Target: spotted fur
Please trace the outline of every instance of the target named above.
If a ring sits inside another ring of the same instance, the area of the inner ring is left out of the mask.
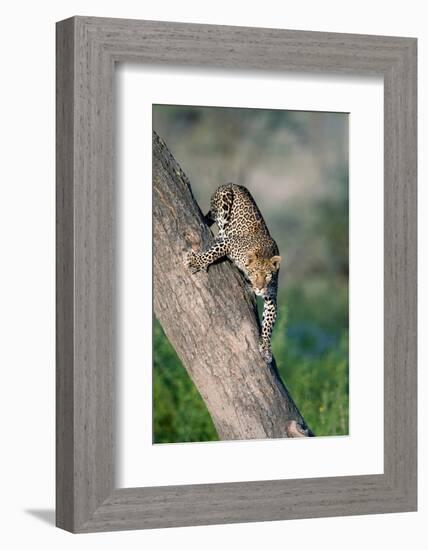
[[[267,362],[271,362],[272,358],[271,345],[271,336],[277,313],[277,299],[278,273],[281,260],[277,245],[270,235],[268,229],[259,209],[249,191],[243,186],[230,183],[221,186],[217,189],[211,199],[211,208],[206,217],[206,221],[210,226],[215,222],[218,227],[218,235],[211,247],[207,250],[200,252],[189,250],[186,259],[187,266],[194,272],[201,270],[206,270],[208,266],[220,258],[227,256],[245,275],[256,295],[263,297],[264,303],[262,326],[260,340],[260,351]]]

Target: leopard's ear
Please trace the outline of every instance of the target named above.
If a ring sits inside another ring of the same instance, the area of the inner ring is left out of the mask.
[[[254,251],[250,251],[247,256],[247,260],[246,263],[247,267],[249,267],[253,264],[254,264],[257,259],[257,255],[256,254]]]
[[[270,258],[270,262],[273,270],[276,271],[278,271],[280,267],[281,260],[281,256],[277,255]]]

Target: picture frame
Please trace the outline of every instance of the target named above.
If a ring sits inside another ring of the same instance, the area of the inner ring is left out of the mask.
[[[417,40],[410,38],[83,17],[74,17],[57,23],[57,152],[57,218],[56,463],[56,525],[74,533],[349,515],[415,511],[417,507],[417,374],[416,370],[417,174]],[[117,62],[212,67],[253,71],[290,71],[382,76],[384,80],[384,474],[154,487],[116,488],[114,482],[116,448],[114,403],[115,385],[115,278],[114,69]]]

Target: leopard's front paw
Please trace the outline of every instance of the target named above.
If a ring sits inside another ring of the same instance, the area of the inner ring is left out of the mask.
[[[192,273],[197,273],[201,268],[199,258],[199,253],[191,249],[186,254],[184,262],[186,266],[186,267],[190,269]]]
[[[259,345],[259,349],[262,356],[265,361],[265,362],[270,363],[272,362],[272,351],[269,343],[266,342],[262,340],[260,340]]]

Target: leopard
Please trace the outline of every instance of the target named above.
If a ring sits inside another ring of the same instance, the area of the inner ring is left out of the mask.
[[[216,222],[218,233],[210,247],[202,252],[192,249],[187,252],[185,262],[188,268],[194,273],[202,270],[207,271],[210,265],[223,258],[228,258],[243,274],[252,291],[263,299],[263,311],[259,343],[259,350],[264,360],[268,363],[272,363],[272,351],[271,342],[273,330],[277,316],[277,304],[278,280],[281,258],[277,244],[270,234],[266,223],[251,193],[245,186],[231,183],[218,186],[211,198],[209,211],[205,216],[205,221],[210,228]]]

